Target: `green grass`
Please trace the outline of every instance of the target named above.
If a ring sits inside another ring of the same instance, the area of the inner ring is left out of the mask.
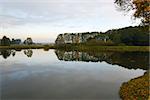
[[[54,49],[54,46],[48,45],[38,45],[32,44],[34,45],[16,45],[4,46],[0,46],[0,49]]]
[[[67,46],[61,47],[63,46],[59,47],[56,47],[59,49],[70,50],[85,51],[91,51],[95,52],[100,51],[111,51],[116,52],[114,51],[121,52],[125,52],[123,51],[130,52],[134,52],[138,51],[143,52],[149,52],[150,50],[150,46],[90,46],[81,45],[77,46]]]

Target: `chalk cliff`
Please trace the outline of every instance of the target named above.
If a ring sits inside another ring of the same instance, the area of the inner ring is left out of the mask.
[[[98,35],[102,33],[96,32],[90,32],[92,33],[86,32],[88,33],[68,33],[60,34],[58,35],[56,40],[55,43],[57,44],[61,44],[74,43],[81,43],[86,42],[89,38],[93,38]]]

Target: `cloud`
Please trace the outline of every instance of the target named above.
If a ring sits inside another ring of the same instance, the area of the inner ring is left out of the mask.
[[[6,24],[18,25],[22,24],[31,23],[35,24],[40,23],[55,23],[59,21],[74,19],[78,19],[78,18],[82,19],[89,17],[96,16],[98,12],[96,11],[100,10],[101,7],[104,6],[105,2],[101,2],[98,0],[85,0],[81,1],[69,0],[55,0],[57,1],[51,0],[53,1],[47,0],[26,0],[15,0],[11,1],[5,0],[0,0],[1,4],[0,9],[1,9],[0,16],[4,16],[6,17],[1,17],[1,20],[3,20],[3,23]],[[6,22],[4,22],[5,20]],[[8,21],[7,20],[8,18]],[[9,21],[9,24],[8,22]]]
[[[37,34],[48,35],[52,37],[53,42],[55,37],[56,39],[57,34],[65,32],[75,32],[96,31],[105,31],[112,28],[124,27],[127,26],[132,25],[131,21],[130,16],[125,16],[121,13],[117,11],[114,4],[114,0],[61,0],[0,0],[0,30],[1,28],[0,33],[2,33],[11,36],[10,33],[13,34],[20,33],[20,36],[32,35],[36,33]],[[40,39],[40,35],[38,35],[39,37]],[[22,34],[27,34],[25,35]]]

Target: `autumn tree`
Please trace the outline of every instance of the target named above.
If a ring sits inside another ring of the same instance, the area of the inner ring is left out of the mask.
[[[142,22],[143,25],[149,25],[150,21],[150,8],[149,3],[150,5],[150,0],[115,0],[115,2],[120,9],[126,11],[134,10],[134,12],[133,16],[136,18],[140,18]]]

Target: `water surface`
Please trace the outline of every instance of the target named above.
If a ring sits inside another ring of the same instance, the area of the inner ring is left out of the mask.
[[[130,53],[120,53],[108,52],[92,53],[73,51],[68,51],[70,52],[65,51],[53,50],[46,51],[42,50],[23,50],[19,51],[11,50],[0,50],[0,79],[1,99],[4,100],[120,100],[119,93],[119,89],[123,82],[127,82],[131,79],[135,78],[144,74],[144,73],[148,67],[148,53],[142,53],[138,52]]]

